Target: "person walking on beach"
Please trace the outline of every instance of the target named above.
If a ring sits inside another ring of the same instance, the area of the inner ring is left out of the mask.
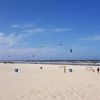
[[[99,75],[99,73],[100,70],[98,66],[97,71]]]

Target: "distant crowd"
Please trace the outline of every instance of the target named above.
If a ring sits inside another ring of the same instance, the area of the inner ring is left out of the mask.
[[[99,75],[100,71],[100,68],[98,66],[96,69],[91,67],[88,67],[87,70],[89,71],[93,71],[93,74],[96,70]]]

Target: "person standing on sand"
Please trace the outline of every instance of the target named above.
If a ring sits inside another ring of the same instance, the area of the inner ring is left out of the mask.
[[[99,73],[100,70],[98,66],[97,71],[99,75]]]

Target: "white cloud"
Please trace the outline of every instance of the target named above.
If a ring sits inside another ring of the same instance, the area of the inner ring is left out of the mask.
[[[33,29],[28,29],[21,31],[23,32],[32,34],[36,33],[45,32],[47,30],[43,28],[35,28]]]
[[[40,27],[42,26],[35,24],[37,23],[33,23],[29,24],[30,23],[26,24],[21,24],[19,25],[15,24],[16,25],[11,25],[11,27],[16,28],[17,28],[17,31],[19,31],[23,33],[32,34],[30,35],[35,34],[39,34],[37,33],[41,34],[52,33],[58,33],[70,31],[70,29],[68,28],[62,28],[58,27],[60,28],[55,27],[57,28],[49,27]]]
[[[25,41],[26,37],[27,39],[27,40],[32,36],[35,34],[42,34],[40,35],[45,34],[60,33],[65,32],[71,30],[67,28],[55,28],[51,27],[53,28],[47,27],[38,27],[36,24],[32,23],[30,24],[21,24],[17,25],[19,24],[11,25],[12,28],[13,26],[12,31],[15,31],[13,32],[15,33],[10,33],[6,35],[5,33],[0,32],[0,47],[6,46],[7,47],[11,47],[15,46],[16,48],[16,45],[23,44],[23,42],[27,42],[27,43],[31,41]],[[16,32],[15,30],[13,30],[13,28],[17,28]]]
[[[37,26],[37,24],[35,23],[28,24],[24,23],[25,24],[15,24],[10,26],[10,27],[15,28],[26,29],[24,28],[28,29],[26,28],[32,28]]]
[[[4,33],[0,32],[0,37],[4,35]]]
[[[84,37],[79,38],[78,40],[88,40],[91,41],[89,40],[95,41],[99,41],[100,39],[100,35],[99,34],[97,35],[88,35]]]
[[[11,25],[11,27],[16,28],[20,27],[20,25]]]
[[[92,40],[100,40],[100,35],[98,35],[93,37],[92,36]]]
[[[19,34],[21,35],[16,35],[15,33],[11,33],[7,35],[3,34],[5,33],[0,33],[0,47],[10,47],[15,45],[21,42],[24,36],[25,35]]]
[[[37,27],[37,28],[28,29],[24,30],[21,31],[23,32],[31,34],[40,33],[44,34],[43,33],[43,32],[48,33],[52,33],[56,32],[54,33],[60,32],[58,33],[63,32],[65,32],[71,30],[67,28],[41,28]]]
[[[52,29],[52,31],[57,32],[65,32],[71,30],[67,28],[55,28],[57,29]]]
[[[23,28],[24,29],[36,27],[38,25],[35,23],[31,23],[33,24],[24,24],[20,25],[22,29]]]

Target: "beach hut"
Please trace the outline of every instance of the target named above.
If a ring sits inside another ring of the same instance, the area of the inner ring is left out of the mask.
[[[15,72],[18,72],[20,70],[16,68],[15,67]]]

